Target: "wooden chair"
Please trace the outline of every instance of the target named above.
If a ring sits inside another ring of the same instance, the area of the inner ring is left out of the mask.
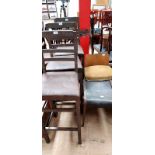
[[[77,23],[75,22],[58,22],[54,23],[49,23],[45,25],[45,29],[48,30],[53,30],[57,29],[66,30],[73,30],[77,32],[78,34],[78,30]],[[78,70],[80,85],[81,99],[81,103],[83,100],[83,84],[84,72],[83,68],[84,62],[84,53],[80,45],[78,45],[78,59],[77,57],[78,63]],[[60,61],[62,62],[57,63],[53,61],[54,62],[49,62],[46,67],[47,71],[55,70],[60,71],[70,71],[74,70],[74,63],[72,62]],[[71,42],[65,42],[65,43],[63,41],[59,40],[59,43],[63,43],[61,46],[62,47],[56,47],[61,50],[62,48],[62,52],[57,53],[53,53],[53,57],[60,57],[58,56],[64,57],[62,56],[68,57],[72,57],[73,55],[73,53],[69,53],[63,52],[63,45],[65,46],[65,49],[72,49],[73,47],[74,46],[70,46]],[[49,47],[52,48],[54,48],[54,46],[51,46],[53,45],[49,43]],[[64,40],[63,37],[62,40]],[[82,106],[81,109],[82,111]]]
[[[99,53],[105,54],[103,53],[108,53],[110,56],[109,62],[111,63],[112,61],[112,27],[107,27],[103,26],[101,32],[101,39],[99,44],[95,44],[93,45],[95,50]],[[105,33],[106,31],[106,35]]]
[[[43,49],[43,70],[44,72],[42,78],[42,99],[46,101],[43,107],[43,112],[76,112],[77,127],[76,128],[66,127],[44,127],[43,125],[43,132],[45,132],[46,130],[46,137],[44,138],[47,138],[47,131],[62,131],[77,131],[78,133],[78,143],[81,144],[81,128],[80,107],[80,92],[78,76],[78,66],[77,59],[78,55],[77,50],[78,50],[77,41],[77,33],[73,31],[70,30],[66,31],[68,30],[64,31],[44,31],[43,30],[42,35],[47,41],[49,43],[53,40],[69,39],[73,39],[73,43],[69,45],[75,47],[72,49],[59,49],[57,48]],[[47,72],[45,62],[47,62],[48,61],[73,61],[74,63],[74,71],[65,71],[67,72],[52,70],[54,71]],[[46,57],[45,54],[48,53],[58,53],[60,52],[73,53],[73,57]],[[71,103],[67,102],[68,101],[73,101],[74,108],[58,108],[57,106],[58,101],[62,103],[61,105],[70,105]],[[60,47],[64,47],[65,44],[55,44],[51,46]],[[50,108],[45,105],[50,105]],[[53,101],[56,105],[56,107],[54,104],[53,106]]]
[[[94,49],[93,45],[99,43],[101,39],[101,29],[102,25],[101,14],[101,10],[91,10],[90,16],[91,18],[90,17],[91,25],[91,46],[92,54],[94,54]]]
[[[109,65],[109,56],[107,53],[103,55],[102,54],[98,54],[90,55],[91,54],[86,55],[85,62],[85,72],[84,91],[84,104],[83,121],[83,125],[84,127],[84,123],[86,114],[86,110],[87,104],[96,106],[97,107],[101,107],[108,106],[112,104],[112,70],[110,66]]]
[[[104,10],[92,10],[91,13],[91,44],[92,54],[94,54],[94,44],[99,44],[101,42],[102,38],[102,27],[112,27],[112,12],[111,10],[107,10],[103,9]],[[95,26],[98,25],[97,27]]]

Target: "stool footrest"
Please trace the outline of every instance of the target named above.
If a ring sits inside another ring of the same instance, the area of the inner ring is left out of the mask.
[[[57,131],[78,131],[78,128],[70,127],[45,127],[46,130]]]
[[[56,108],[54,109],[43,109],[43,112],[75,112],[75,108]]]

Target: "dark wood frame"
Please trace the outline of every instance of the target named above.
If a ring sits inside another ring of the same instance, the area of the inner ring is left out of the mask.
[[[76,31],[78,29],[77,25],[78,26],[76,22],[56,22],[54,23],[49,23],[45,24],[45,30],[54,29],[52,30],[57,29],[71,29]]]
[[[58,29],[69,29],[73,30],[77,32],[78,38],[79,39],[78,22],[77,23],[78,19],[77,17],[71,17],[67,18],[58,18],[55,19],[55,23],[47,23],[45,26],[45,30],[49,30],[49,29],[53,30]],[[82,109],[83,105],[82,107],[83,101],[83,86],[84,72],[84,68],[83,70],[84,64],[84,53],[78,53],[79,58],[81,61],[83,67],[82,68],[78,68],[79,78],[80,84],[81,100],[81,112],[83,108]],[[54,48],[58,46],[54,44],[49,44],[50,48]],[[74,70],[69,68],[67,69],[63,69],[63,67],[61,71],[71,71]],[[63,51],[65,50],[59,50],[60,55],[64,55],[64,53]],[[64,52],[69,53],[66,55],[70,55],[70,51],[68,50],[67,50]],[[65,22],[64,23],[65,19],[68,19],[69,21],[70,22]],[[72,46],[72,44],[68,44],[68,46]],[[60,46],[67,46],[63,44],[63,45]],[[62,52],[63,54],[60,53]],[[72,53],[71,54],[72,56]]]
[[[41,99],[46,101],[44,105],[42,110],[44,113],[55,112],[72,112],[70,111],[76,112],[77,124],[77,128],[65,127],[51,127],[46,128],[44,124],[42,128],[43,132],[43,137],[45,138],[46,142],[49,142],[49,138],[47,132],[48,131],[71,131],[78,131],[78,143],[80,144],[82,143],[81,136],[81,125],[80,106],[80,96],[76,96],[70,95],[71,96],[59,95],[54,95],[50,94],[52,95],[43,95]],[[75,62],[75,66],[74,70],[77,74],[78,73],[77,58],[78,54],[77,52],[78,48],[77,41],[77,32],[73,31],[63,31],[57,30],[59,31],[43,31],[42,33],[42,37],[46,39],[50,46],[50,48],[54,47],[49,43],[53,40],[66,39],[73,39],[73,44],[71,45],[75,47],[74,48],[73,50],[68,50],[62,51],[65,52],[69,52],[73,53],[74,57],[72,58],[64,58],[66,57],[60,58],[62,57],[56,58],[46,58],[44,57],[44,53],[62,52],[61,50],[56,48],[50,49],[43,49],[42,56],[43,54],[42,60],[43,58],[43,73],[47,74],[46,73],[46,68],[45,61],[68,61],[73,61]],[[75,108],[57,108],[55,104],[53,104],[58,102],[56,101],[72,101],[74,100],[75,102]],[[57,45],[54,45],[58,47],[59,45],[62,46],[62,45],[63,44],[55,44]],[[65,44],[63,45],[64,46],[65,46]],[[67,44],[66,46],[68,46]],[[78,77],[78,74],[77,75]]]
[[[94,45],[93,47],[94,43],[94,37],[97,36],[101,42],[102,38],[102,35],[103,29],[101,28],[106,27],[112,27],[112,11],[102,10],[92,10],[91,13],[91,44],[92,54],[94,54]],[[98,29],[100,26],[101,30],[101,34],[99,34],[95,35],[94,32],[94,28],[95,24],[98,24]]]
[[[54,22],[77,22],[75,23],[79,24],[79,17],[66,17],[62,18],[56,18],[55,17]]]

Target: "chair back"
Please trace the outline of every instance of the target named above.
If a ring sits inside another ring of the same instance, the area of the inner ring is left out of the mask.
[[[101,17],[102,26],[105,25],[107,25],[108,27],[109,23],[111,27],[112,25],[112,11],[108,11],[102,10],[101,12],[100,19]]]
[[[45,39],[49,45],[49,49],[43,49],[42,52],[43,70],[43,72],[46,72],[46,66],[45,64],[51,61],[73,61],[75,66],[73,70],[77,72],[78,72],[78,63],[77,65],[78,49],[77,33],[76,31],[68,30],[56,30],[54,31],[43,31],[42,33],[42,37],[45,38]],[[70,53],[74,56],[70,57],[63,56],[55,57],[50,57],[45,56],[47,53],[52,55],[53,53],[57,54],[62,53]],[[73,42],[69,44],[64,44],[60,43],[52,44],[52,41],[55,40],[64,40],[62,39],[66,40],[71,39]],[[73,48],[68,48],[68,46],[70,46]]]
[[[87,67],[97,65],[109,65],[109,55],[107,54],[101,55],[103,54],[92,54],[94,55],[90,54],[87,54],[85,58],[85,67]]]
[[[54,23],[47,23],[45,26],[45,30],[71,30],[78,31],[78,28],[77,23],[73,22],[56,22]],[[67,44],[68,42],[72,42],[72,40],[70,39],[66,40],[62,39],[64,40],[56,40],[52,42],[54,44],[58,42],[60,43],[64,43]]]
[[[110,53],[110,52],[112,49],[112,27],[102,27],[101,31],[101,35],[100,46],[100,51],[102,51],[103,44],[103,40],[105,39],[103,39],[105,34],[104,33],[103,31],[106,30],[108,33],[107,42],[108,40],[106,49],[108,52],[109,55]]]

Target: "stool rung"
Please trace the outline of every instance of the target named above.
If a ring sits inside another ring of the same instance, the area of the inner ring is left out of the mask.
[[[42,3],[42,5],[55,5],[55,2],[50,2],[52,3],[48,2],[50,3]]]
[[[57,131],[78,131],[78,128],[72,127],[45,127],[46,130]]]
[[[43,112],[74,112],[75,110],[75,108],[59,108],[55,109],[43,109]]]
[[[56,103],[56,105],[75,105],[75,103]]]
[[[52,11],[48,10],[50,11],[42,11],[42,13],[56,13],[56,11]]]

